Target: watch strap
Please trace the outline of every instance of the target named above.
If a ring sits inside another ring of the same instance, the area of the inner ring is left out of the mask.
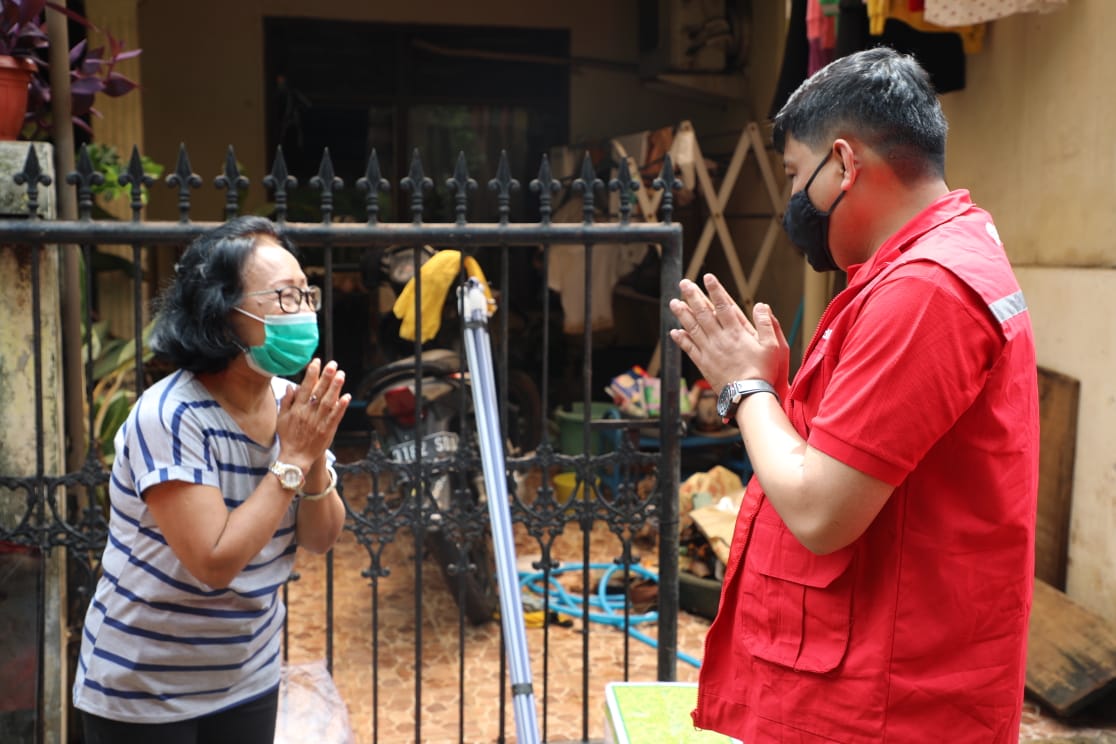
[[[723,416],[723,423],[729,424],[735,416],[740,404],[746,397],[758,393],[769,393],[779,400],[778,394],[774,387],[764,379],[752,379],[738,380],[728,383],[725,392],[730,398],[727,408]]]

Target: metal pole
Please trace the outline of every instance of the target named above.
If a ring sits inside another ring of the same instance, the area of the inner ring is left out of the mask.
[[[79,248],[75,245],[66,245],[62,247],[63,279],[62,307],[63,321],[63,353],[65,360],[65,390],[67,430],[69,441],[67,468],[71,471],[81,470],[86,454],[85,420],[83,413],[84,390],[81,321],[81,289]],[[68,30],[66,16],[50,10],[46,15],[49,44],[48,55],[50,66],[49,73],[52,93],[51,108],[54,144],[58,219],[71,222],[77,219],[77,205],[75,192],[65,181],[66,175],[75,170],[71,98]]]
[[[516,741],[522,744],[537,744],[540,739],[527,645],[520,586],[517,574],[514,539],[512,531],[503,446],[498,417],[490,343],[487,327],[488,309],[486,296],[478,279],[470,278],[463,289],[461,297],[462,314],[466,322],[465,344],[486,489],[496,559],[501,615],[510,673],[516,729]]]

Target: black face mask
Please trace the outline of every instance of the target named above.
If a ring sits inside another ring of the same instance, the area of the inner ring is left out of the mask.
[[[783,220],[783,226],[794,246],[803,253],[813,269],[819,272],[833,271],[839,268],[833,259],[828,244],[829,217],[846,192],[842,191],[825,212],[818,210],[809,199],[807,191],[822,168],[828,161],[832,151],[817,167],[803,189],[793,194],[788,203]]]

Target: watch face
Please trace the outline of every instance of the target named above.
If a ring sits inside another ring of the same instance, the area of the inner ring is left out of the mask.
[[[296,490],[302,485],[304,478],[302,472],[297,466],[284,463],[275,462],[270,469],[279,479],[280,483],[285,489]]]
[[[723,387],[718,397],[717,406],[718,415],[722,417],[727,416],[732,403],[732,400],[735,393],[735,384],[731,382]]]

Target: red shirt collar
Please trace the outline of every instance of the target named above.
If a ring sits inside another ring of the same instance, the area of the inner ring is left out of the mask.
[[[867,281],[903,253],[913,241],[934,228],[949,221],[966,212],[974,206],[968,190],[960,189],[950,192],[938,198],[886,240],[867,261],[847,267],[847,281],[850,286],[860,281]]]

